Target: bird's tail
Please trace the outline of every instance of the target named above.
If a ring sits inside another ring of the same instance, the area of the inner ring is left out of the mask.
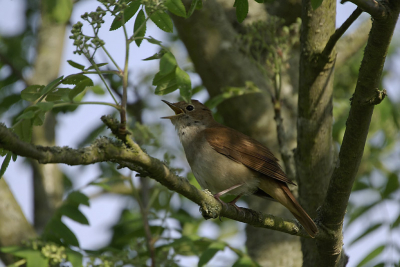
[[[270,179],[261,179],[260,183],[258,187],[265,192],[270,195],[276,200],[286,207],[294,216],[300,223],[311,237],[314,238],[318,231],[317,227],[314,222],[306,212],[300,205],[295,198],[286,184],[281,182]]]

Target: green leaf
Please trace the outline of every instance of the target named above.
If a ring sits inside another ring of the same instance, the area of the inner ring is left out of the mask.
[[[93,82],[91,79],[87,78],[83,80],[76,84],[76,86],[70,91],[68,96],[71,101],[79,94],[84,91],[86,87],[91,86],[93,86]]]
[[[382,194],[382,198],[386,198],[392,193],[398,189],[399,189],[399,184],[398,177],[396,173],[390,173],[386,186]]]
[[[187,18],[189,18],[193,13],[195,9],[200,9],[202,5],[202,0],[192,0],[191,5],[189,9],[187,14]]]
[[[85,66],[75,62],[71,60],[68,60],[67,63],[73,67],[78,69],[80,70],[84,70],[85,68]]]
[[[17,134],[20,139],[25,142],[31,142],[32,130],[33,123],[32,120],[23,120],[17,123],[16,126],[13,127],[15,134]]]
[[[49,83],[48,85],[41,90],[41,94],[44,95],[45,95],[54,89],[54,87],[55,87],[62,81],[64,76],[62,76],[58,78]]]
[[[48,94],[45,100],[49,102],[58,101],[62,99],[64,100],[68,100],[68,96],[71,90],[72,89],[66,88],[56,88],[56,89]]]
[[[89,79],[88,77],[82,74],[75,74],[67,77],[62,81],[62,84],[76,85],[83,80],[88,79]]]
[[[169,82],[161,84],[156,87],[155,94],[158,95],[163,96],[161,95],[166,95],[173,92],[179,88],[178,83],[177,85],[176,79],[173,79],[169,81]]]
[[[311,0],[311,5],[314,10],[316,9],[322,4],[323,0]]]
[[[21,115],[16,118],[17,121],[22,120],[27,120],[31,119],[35,117],[35,112],[31,110],[27,111],[26,112],[24,111]]]
[[[83,257],[82,254],[76,251],[74,251],[68,248],[66,248],[65,252],[67,256],[67,260],[70,262],[73,267],[81,267],[83,266],[82,261],[83,261]]]
[[[217,252],[222,251],[225,249],[226,245],[222,243],[218,242],[214,243],[212,243],[202,254],[199,259],[198,266],[199,267],[201,267],[208,263],[215,255]]]
[[[247,16],[249,7],[248,4],[248,0],[235,0],[234,7],[236,7],[236,16],[239,23],[243,22],[243,21]]]
[[[175,71],[173,71],[166,75],[162,75],[159,73],[156,74],[153,80],[152,85],[159,85],[167,83],[170,81],[175,79]]]
[[[350,245],[354,244],[356,242],[361,239],[365,236],[379,228],[381,225],[382,227],[382,223],[377,223],[371,226],[360,235],[352,241],[351,240]]]
[[[164,55],[163,56],[160,61],[160,72],[159,70],[160,75],[165,75],[170,73],[175,70],[176,66],[177,68],[177,63],[175,58],[173,54],[169,52]]]
[[[21,91],[21,98],[28,101],[32,102],[36,100],[41,97],[42,93],[41,92],[45,86],[41,85],[33,85],[29,86]]]
[[[7,253],[26,259],[26,267],[48,267],[49,262],[48,264],[49,259],[43,257],[42,253],[38,250],[34,250],[31,248],[27,248],[15,246],[11,246],[13,247],[4,247],[0,248],[0,249],[3,253]]]
[[[252,261],[250,257],[246,256],[242,256],[244,257],[239,258],[233,265],[232,267],[256,267],[257,265]]]
[[[50,236],[56,237],[63,241],[63,243],[74,246],[79,246],[79,242],[74,233],[60,220],[56,218],[53,218],[47,225],[45,229],[45,233],[43,235],[46,237],[52,237]]]
[[[14,163],[17,159],[18,155],[17,155],[13,153],[12,154],[12,159]]]
[[[78,205],[81,204],[83,205],[90,206],[89,199],[86,195],[78,191],[73,191],[68,195],[67,200],[70,203],[74,203]]]
[[[145,36],[146,30],[146,19],[145,14],[143,10],[140,10],[136,18],[134,26],[134,37],[139,37],[141,38]],[[135,42],[138,47],[140,47],[141,42],[142,44],[143,39],[135,39]]]
[[[44,111],[48,111],[52,109],[54,105],[53,103],[49,102],[41,102],[39,103],[38,103],[34,106],[37,106],[40,110]]]
[[[359,267],[363,266],[376,257],[380,254],[382,253],[386,246],[382,245],[378,247],[371,252],[356,266]]]
[[[166,52],[163,48],[161,51],[147,58],[143,59],[143,61],[146,61],[158,59],[162,58]]]
[[[5,158],[2,163],[0,170],[0,179],[2,178],[5,172],[8,167],[11,160],[12,154],[12,152],[8,152]]]
[[[124,24],[130,20],[135,14],[139,8],[141,3],[140,2],[139,0],[135,0],[131,2],[130,2],[127,7],[124,11],[124,16],[123,18],[121,13],[120,13],[115,17],[110,28],[110,31],[116,30],[122,26],[122,22],[124,18]]]
[[[96,69],[95,66],[98,68],[99,68],[108,64],[109,63],[98,63],[100,64],[95,64],[87,68],[86,70]]]
[[[154,37],[149,36],[146,40],[150,43],[154,44],[159,45],[163,42],[156,39],[152,38]]]
[[[365,182],[361,180],[357,180],[354,184],[352,190],[353,191],[357,191],[366,189],[370,188],[370,185]]]
[[[46,112],[41,110],[37,112],[35,112],[35,116],[33,120],[33,125],[38,126],[39,126],[43,125],[45,118],[45,114]]]
[[[11,94],[7,96],[1,98],[0,101],[0,114],[4,112],[9,110],[11,106],[18,102],[20,99],[21,101],[21,94],[19,93],[17,94]]]
[[[149,16],[151,14],[150,18],[156,25],[158,27],[162,30],[166,32],[173,32],[173,24],[171,19],[169,15],[163,11],[155,11],[152,15],[146,8],[146,12]]]
[[[97,95],[104,95],[105,93],[105,92],[102,86],[98,85],[93,85],[95,86],[90,87],[90,90]]]
[[[165,5],[170,12],[178,16],[180,16],[186,18],[186,10],[181,0],[166,0]]]
[[[184,71],[178,67],[177,66],[175,72],[176,80],[180,90],[180,94],[184,101],[188,102],[188,104],[191,100],[191,81],[189,75]]]
[[[77,222],[85,225],[89,225],[89,222],[83,213],[77,207],[69,205],[62,205],[58,211],[60,214],[64,215]]]

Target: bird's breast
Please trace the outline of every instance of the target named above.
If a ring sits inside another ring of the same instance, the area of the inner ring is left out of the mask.
[[[190,140],[181,138],[182,145],[183,145],[188,162],[196,179],[202,188],[210,190],[214,194],[222,191],[239,184],[243,184],[244,185],[228,193],[233,195],[244,194],[250,194],[256,191],[259,182],[254,172],[242,164],[232,160],[225,156],[215,151],[203,136],[200,134]]]

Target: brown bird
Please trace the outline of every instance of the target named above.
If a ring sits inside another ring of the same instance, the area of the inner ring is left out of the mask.
[[[235,130],[220,124],[214,120],[211,110],[197,100],[193,100],[189,103],[183,102],[172,103],[162,100],[175,112],[174,116],[162,117],[166,119],[170,119],[176,129],[195,178],[203,189],[208,189],[213,193],[215,198],[221,202],[220,196],[226,193],[237,196],[230,204],[238,208],[235,203],[241,196],[254,194],[258,196],[276,200],[287,208],[301,224],[312,238],[319,232],[313,221],[299,204],[286,184],[294,184],[285,174],[270,150],[255,140]]]

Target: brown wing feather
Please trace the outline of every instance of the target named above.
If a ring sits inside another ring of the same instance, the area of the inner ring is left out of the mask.
[[[288,179],[278,163],[278,161],[268,149],[260,143],[253,139],[237,131],[227,127],[212,127],[204,130],[205,132],[206,139],[213,149],[219,153],[224,155],[233,160],[241,163],[246,166],[267,176],[287,183],[294,184],[291,180]]]

